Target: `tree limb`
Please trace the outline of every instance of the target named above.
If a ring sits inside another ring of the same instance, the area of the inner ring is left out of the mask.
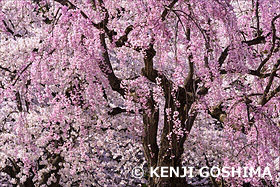
[[[128,34],[133,30],[133,26],[132,25],[128,26],[125,30],[125,35],[121,36],[115,43],[117,47],[121,47],[125,45],[125,42],[129,41],[128,40]]]
[[[177,1],[178,3],[178,0],[174,0],[168,5],[170,6],[165,7],[165,8],[161,16],[162,21],[164,21],[165,20],[168,13],[174,6],[176,3]]]
[[[268,62],[271,57],[275,47],[276,35],[275,21],[280,17],[280,14],[279,14],[273,18],[271,23],[272,33],[272,45],[269,53],[266,58],[262,61],[257,70],[259,73],[260,71],[264,65]]]
[[[104,49],[104,53],[103,51],[102,54],[104,60],[99,62],[99,66],[101,71],[106,75],[109,81],[109,83],[113,90],[118,92],[119,93],[123,96],[125,95],[125,91],[122,87],[121,89],[121,80],[116,77],[113,70],[112,65],[111,65],[108,52],[105,40],[105,33],[101,33],[100,35],[100,39],[101,45]]]
[[[258,37],[251,40],[246,41],[242,41],[242,43],[245,43],[249,46],[256,45],[261,43],[265,43],[265,36],[258,36]]]
[[[7,71],[11,73],[12,73],[10,69],[3,67],[0,65],[0,69],[5,70],[3,71]]]
[[[262,106],[266,104],[268,101],[267,95],[272,85],[274,78],[276,75],[276,73],[278,69],[277,69],[280,64],[280,60],[278,60],[276,64],[274,66],[269,78],[269,81],[265,89],[261,100],[260,103]]]
[[[219,64],[220,68],[226,59],[228,55],[229,46],[226,47],[226,48],[221,54],[218,60]]]

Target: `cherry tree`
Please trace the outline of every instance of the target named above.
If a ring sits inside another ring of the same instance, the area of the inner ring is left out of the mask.
[[[273,178],[248,177],[210,178],[213,186],[279,186],[279,173],[280,133],[279,129],[280,101],[279,60],[280,36],[280,4],[276,1],[252,0],[253,1],[237,0],[161,0],[121,1],[109,0],[20,0],[16,1],[0,0],[0,27],[1,32],[0,95],[1,102],[0,151],[0,171],[7,174],[11,183],[15,186],[116,186],[126,185],[136,186],[137,182],[124,182],[131,179],[128,173],[132,167],[143,163],[141,156],[142,152],[148,167],[179,167],[201,162],[209,166],[215,163],[220,166],[249,167],[269,167]],[[146,183],[150,186],[192,186],[187,178],[160,178],[147,176],[138,181],[139,185]],[[122,174],[117,174],[106,169],[116,169]],[[105,162],[110,157],[113,162]]]

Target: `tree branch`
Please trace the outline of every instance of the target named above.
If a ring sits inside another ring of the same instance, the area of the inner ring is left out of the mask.
[[[123,96],[125,95],[125,91],[122,87],[121,89],[121,80],[116,77],[113,70],[112,65],[111,65],[108,52],[105,40],[105,34],[103,33],[100,34],[100,39],[101,45],[104,49],[104,51],[102,54],[104,61],[100,61],[99,63],[99,67],[102,72],[106,75],[109,81],[109,83],[113,90],[118,92],[119,93]]]
[[[263,66],[268,62],[271,57],[275,47],[276,35],[275,21],[280,17],[280,14],[279,14],[273,18],[271,23],[272,31],[272,45],[269,53],[266,58],[262,61],[257,70],[257,72],[260,72]]]
[[[9,68],[2,67],[0,64],[0,69],[5,70],[3,71],[8,71],[8,72],[12,73],[11,70],[7,69]]]
[[[133,26],[132,25],[128,26],[125,30],[125,35],[121,36],[115,43],[117,47],[121,47],[125,45],[125,42],[129,41],[128,40],[128,34],[133,30]]]
[[[265,43],[265,36],[258,36],[258,37],[248,41],[242,41],[242,43],[245,43],[249,46],[256,45],[261,43]]]
[[[280,85],[270,93],[266,100],[267,100],[267,102],[271,99],[278,93],[280,92]]]
[[[256,3],[256,12],[257,26],[257,36],[259,37],[261,34],[260,28],[259,15],[259,0],[257,0]]]
[[[220,68],[226,59],[228,55],[229,46],[226,47],[226,48],[221,54],[218,60],[219,64]]]
[[[53,0],[59,3],[64,6],[66,6],[70,9],[76,9],[77,7],[69,1],[67,0]]]
[[[276,75],[276,73],[278,69],[277,69],[280,64],[280,60],[278,60],[276,64],[274,66],[269,78],[269,81],[265,89],[261,100],[260,103],[262,106],[266,104],[268,101],[267,95],[272,85],[274,78]]]
[[[176,3],[177,1],[178,3],[178,0],[174,0],[168,5],[170,6],[165,7],[165,8],[161,16],[162,21],[164,21],[165,20],[167,15],[172,8],[173,8]]]

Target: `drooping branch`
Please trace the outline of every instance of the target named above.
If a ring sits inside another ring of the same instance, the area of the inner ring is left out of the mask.
[[[101,45],[104,49],[103,50],[102,57],[103,55],[103,61],[99,62],[99,66],[101,71],[106,75],[109,81],[109,83],[113,90],[118,92],[119,93],[123,96],[125,95],[125,91],[122,87],[121,89],[121,80],[117,78],[115,74],[114,73],[112,66],[110,62],[109,56],[106,43],[105,40],[105,34],[103,33],[100,34],[100,39]]]
[[[99,23],[95,23],[91,21],[91,23],[95,28],[100,30],[104,30],[110,41],[111,42],[115,41],[113,39],[114,34],[115,35],[117,35],[117,32],[113,30],[108,29],[107,24],[109,20],[109,14],[107,10],[103,5],[104,5],[103,1],[99,1],[100,7],[101,5],[104,13],[105,11],[105,18],[101,21]],[[127,38],[129,33],[133,30],[133,26],[131,25],[129,25],[125,30],[125,34],[118,39],[115,43],[115,44],[117,47],[121,47],[125,45],[125,42],[127,42],[128,38]],[[56,0],[54,1],[58,2],[63,5],[68,7],[70,9],[77,9],[77,7],[69,1],[67,0]],[[81,15],[86,19],[90,19],[89,18],[81,9],[80,11]],[[96,7],[96,4],[94,0],[94,7]]]
[[[188,14],[185,12],[181,10],[171,10],[175,13],[176,12],[182,13],[182,14],[187,20],[190,19],[195,25],[197,27],[201,33],[205,41],[205,43],[207,50],[210,50],[209,37],[206,36],[206,30],[203,29],[198,22],[199,21],[196,21],[194,17],[193,18],[192,14]],[[176,13],[175,15],[177,15]]]
[[[268,96],[266,100],[267,100],[267,102],[271,99],[278,93],[280,92],[280,85],[272,91],[271,92]]]
[[[257,22],[257,36],[259,37],[261,35],[260,24],[259,9],[259,0],[257,0],[256,3],[256,11],[255,11]]]
[[[276,39],[276,33],[275,22],[280,16],[280,14],[279,14],[273,18],[271,23],[272,33],[272,45],[268,55],[267,56],[261,63],[258,68],[257,71],[260,72],[263,66],[268,62],[272,55],[274,51]]]
[[[14,82],[13,85],[14,86],[20,78],[23,73],[31,66],[33,62],[30,62],[17,76],[17,77]],[[15,72],[16,72],[16,71],[15,70]]]
[[[174,13],[177,17],[178,18],[178,22],[180,22],[184,31],[185,35],[187,40],[190,41],[190,28],[188,28],[186,29],[181,18],[180,17],[180,16],[176,11],[172,10],[173,13],[174,11]],[[178,29],[178,26],[177,27]],[[177,31],[176,32],[177,34]]]
[[[276,64],[275,64],[271,73],[269,79],[268,83],[264,91],[262,98],[260,102],[261,105],[265,105],[269,100],[268,100],[267,96],[272,85],[274,79],[276,75],[276,73],[280,64],[280,60],[278,60]],[[272,97],[272,95],[270,95],[269,98],[270,100]],[[273,92],[273,97],[276,93],[278,92],[274,93]]]
[[[106,11],[104,7],[103,8],[105,11],[106,12],[105,17],[103,20],[98,23],[95,23],[91,21],[91,23],[94,27],[98,29],[103,29],[108,31],[106,32],[110,32],[110,31],[106,26],[106,25],[108,22],[109,15],[107,11]],[[78,9],[78,7],[74,5],[74,4],[67,0],[53,0],[59,3],[64,6],[66,6],[70,9]],[[81,15],[86,19],[90,19],[89,18],[81,9],[80,11]]]
[[[102,57],[103,55],[103,60],[99,62],[99,67],[102,72],[106,75],[109,81],[109,83],[113,90],[118,92],[119,93],[124,97],[125,91],[120,85],[121,84],[121,80],[117,78],[114,72],[110,61],[106,43],[105,38],[105,33],[106,33],[110,40],[111,42],[112,40],[112,36],[116,34],[117,33],[113,31],[108,29],[107,26],[109,15],[107,10],[103,6],[103,11],[105,11],[105,17],[101,22],[97,23],[91,22],[94,27],[100,30],[104,30],[105,32],[100,34],[100,41],[101,45],[103,48]],[[77,7],[69,1],[67,0],[54,0],[56,1],[63,5],[68,7],[70,9],[77,9]],[[120,38],[121,39],[117,41],[117,46],[125,45],[124,44],[126,40],[127,42],[127,35],[125,38],[125,36]],[[80,11],[81,15],[86,19],[90,19],[89,18],[83,11]],[[126,35],[130,34],[129,33],[132,29],[132,27],[128,27],[125,32]],[[99,1],[100,5],[104,3],[101,1]]]

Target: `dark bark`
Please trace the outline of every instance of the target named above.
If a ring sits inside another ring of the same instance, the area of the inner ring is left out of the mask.
[[[164,125],[159,148],[156,142],[158,123],[158,111],[154,107],[154,103],[152,97],[150,99],[148,103],[149,108],[152,112],[152,115],[144,114],[143,120],[145,127],[145,133],[143,136],[143,144],[145,152],[145,155],[150,167],[177,167],[182,168],[182,162],[181,157],[184,151],[184,143],[187,136],[187,132],[190,132],[194,122],[196,114],[189,116],[188,113],[195,98],[194,78],[193,80],[194,69],[191,56],[189,59],[189,73],[185,81],[184,88],[180,87],[177,87],[177,91],[175,92],[176,98],[173,97],[172,90],[173,86],[172,82],[162,75],[159,75],[157,71],[153,69],[153,59],[155,52],[152,45],[145,51],[146,53],[144,60],[145,66],[142,70],[144,76],[145,76],[154,83],[157,76],[163,79],[161,85],[164,91],[165,98],[164,117]],[[161,178],[154,176],[149,178],[149,186],[152,187],[162,187],[160,186],[173,187],[189,186],[184,178],[177,177]],[[180,123],[179,127],[174,123],[175,119],[172,117],[175,111],[179,112],[178,116]],[[180,135],[173,132],[177,129],[182,130],[183,133]],[[165,110],[170,108],[171,112],[169,117]],[[176,101],[180,103],[179,107],[176,105]],[[171,120],[167,120],[170,116]]]
[[[265,43],[265,37],[264,36],[260,36],[251,40],[246,41],[242,41],[242,43],[245,43],[249,46],[255,45],[263,43]]]
[[[169,11],[170,13],[170,11],[178,1],[179,0],[174,0],[169,4],[170,5],[166,7],[163,12],[161,16],[162,21],[164,21],[165,20],[168,13]]]
[[[228,55],[229,47],[228,45],[226,48],[221,54],[218,60],[219,64],[219,66],[220,68],[226,59]]]
[[[151,96],[147,103],[150,111],[151,111],[150,114],[145,112],[143,115],[144,130],[144,134],[142,136],[142,142],[144,150],[144,153],[148,163],[149,167],[153,167],[156,166],[157,162],[159,149],[157,143],[157,135],[158,127],[159,113],[158,109],[155,108],[155,103],[152,97],[153,96]]]

